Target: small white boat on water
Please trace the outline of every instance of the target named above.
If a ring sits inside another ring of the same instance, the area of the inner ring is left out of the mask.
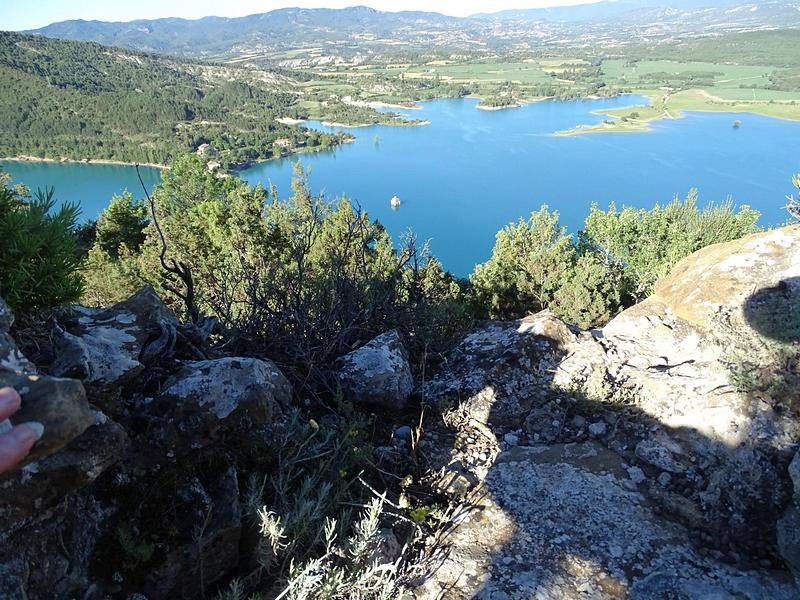
[[[397,209],[401,206],[401,201],[399,197],[395,195],[396,196],[393,196],[390,202],[392,208]]]

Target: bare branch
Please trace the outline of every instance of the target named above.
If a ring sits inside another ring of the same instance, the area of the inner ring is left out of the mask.
[[[150,195],[144,183],[137,162],[135,166],[138,178],[149,204],[154,225],[159,235],[161,243],[160,264],[167,273],[178,277],[183,283],[185,291],[183,292],[170,285],[163,285],[166,289],[180,298],[184,303],[192,323],[197,324],[200,320],[199,312],[196,306],[194,284],[190,266],[182,262],[170,259],[169,265],[166,260],[167,248],[166,240],[157,218],[155,201]]]

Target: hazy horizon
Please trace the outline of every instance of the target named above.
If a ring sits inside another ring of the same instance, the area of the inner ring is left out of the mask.
[[[238,17],[267,12],[282,8],[346,8],[356,6],[366,6],[387,12],[414,11],[436,12],[447,15],[463,17],[478,13],[490,13],[513,9],[532,9],[595,3],[603,0],[445,0],[436,3],[417,0],[294,0],[265,2],[261,0],[233,0],[222,5],[212,0],[177,0],[167,3],[160,0],[142,0],[134,4],[119,4],[96,0],[45,0],[33,4],[26,0],[8,0],[2,29],[14,31],[35,29],[57,22],[76,19],[125,22],[143,19],[174,18],[197,19],[209,16],[228,17]]]

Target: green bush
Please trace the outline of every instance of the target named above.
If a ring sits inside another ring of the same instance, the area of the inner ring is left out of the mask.
[[[93,242],[81,265],[81,269],[85,285],[81,301],[86,304],[94,306],[107,306],[123,300],[148,281],[140,276],[141,269],[137,264],[137,254],[146,238],[148,224],[147,209],[143,202],[134,200],[128,191],[122,195],[113,197],[109,205],[103,212],[95,225]]]
[[[504,319],[518,318],[548,308],[560,317],[584,328],[603,325],[621,310],[651,295],[655,281],[667,274],[679,260],[706,246],[735,239],[757,231],[758,212],[746,206],[736,210],[730,202],[698,209],[696,192],[692,191],[684,201],[676,199],[664,206],[658,204],[651,210],[626,207],[618,211],[613,203],[606,212],[593,205],[584,227],[574,239],[558,222],[558,214],[543,207],[528,220],[512,224],[498,233],[492,256],[486,263],[477,266],[471,278],[474,285],[474,298],[479,310],[491,318]]]
[[[102,250],[113,258],[118,258],[121,246],[124,245],[129,249],[136,252],[145,240],[145,229],[148,223],[148,213],[147,208],[141,200],[134,200],[132,194],[126,191],[120,196],[113,196],[109,205],[102,213],[96,224],[96,241]]]
[[[158,224],[166,242],[165,263],[171,267],[173,260],[192,275],[193,293],[189,307],[173,292],[186,293],[186,282],[161,267],[162,242],[155,222],[145,226],[143,243],[133,248],[125,238],[118,246],[117,258],[104,246],[106,214],[99,220],[97,241],[84,264],[87,288],[84,298],[94,304],[104,304],[125,297],[146,282],[151,284],[181,312],[215,315],[232,347],[262,354],[319,377],[334,359],[375,335],[393,327],[400,328],[415,349],[452,337],[461,325],[470,322],[460,285],[411,238],[396,248],[386,230],[343,198],[331,203],[310,193],[303,171],[298,168],[291,198],[279,201],[276,189],[253,187],[235,177],[220,178],[208,172],[200,158],[190,155],[173,164],[153,193]],[[138,231],[136,220],[129,218],[134,205],[118,200],[115,213],[122,213],[134,232]]]
[[[697,205],[697,192],[693,189],[683,202],[677,198],[665,205],[657,204],[649,210],[626,207],[619,211],[613,203],[606,212],[593,205],[579,236],[581,251],[591,250],[611,257],[623,265],[630,286],[625,292],[631,296],[625,303],[635,303],[650,295],[656,280],[667,275],[679,260],[706,246],[739,238],[757,231],[760,213],[745,205],[736,210],[730,201],[700,209]]]
[[[532,215],[528,222],[520,220],[498,232],[492,256],[486,263],[477,266],[471,278],[474,288],[475,299],[479,307],[488,312],[489,317],[495,319],[517,318],[549,307],[563,283],[571,276],[575,255],[575,250],[571,237],[559,223],[559,213],[549,211],[546,205]]]
[[[602,256],[592,253],[588,253],[580,256],[577,260],[570,277],[556,292],[552,309],[560,318],[584,328],[605,324],[619,312],[623,305],[623,295],[626,287],[624,269],[617,263],[608,261]]]
[[[20,313],[76,301],[80,296],[82,288],[81,278],[79,273],[75,232],[79,210],[75,204],[64,204],[54,211],[56,203],[52,189],[38,192],[31,197],[7,185],[8,177],[0,173],[0,293],[14,310]]]

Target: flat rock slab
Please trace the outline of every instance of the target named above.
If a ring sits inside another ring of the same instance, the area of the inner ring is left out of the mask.
[[[449,541],[452,550],[433,577],[415,591],[418,600],[442,597],[455,600],[562,599],[706,599],[788,600],[799,596],[787,573],[774,574],[766,571],[741,571],[698,554],[690,543],[687,529],[655,514],[628,475],[619,456],[598,444],[588,443],[516,448],[500,455],[478,491],[480,508],[472,512],[456,528]]]
[[[77,306],[73,307],[73,314],[59,319],[60,326],[56,328],[56,350],[58,358],[50,369],[54,375],[77,378],[88,384],[103,386],[116,385],[133,377],[143,370],[142,354],[153,335],[153,327],[170,328],[178,325],[177,317],[162,301],[153,289],[148,286],[140,290],[127,300],[107,309],[101,310]]]

